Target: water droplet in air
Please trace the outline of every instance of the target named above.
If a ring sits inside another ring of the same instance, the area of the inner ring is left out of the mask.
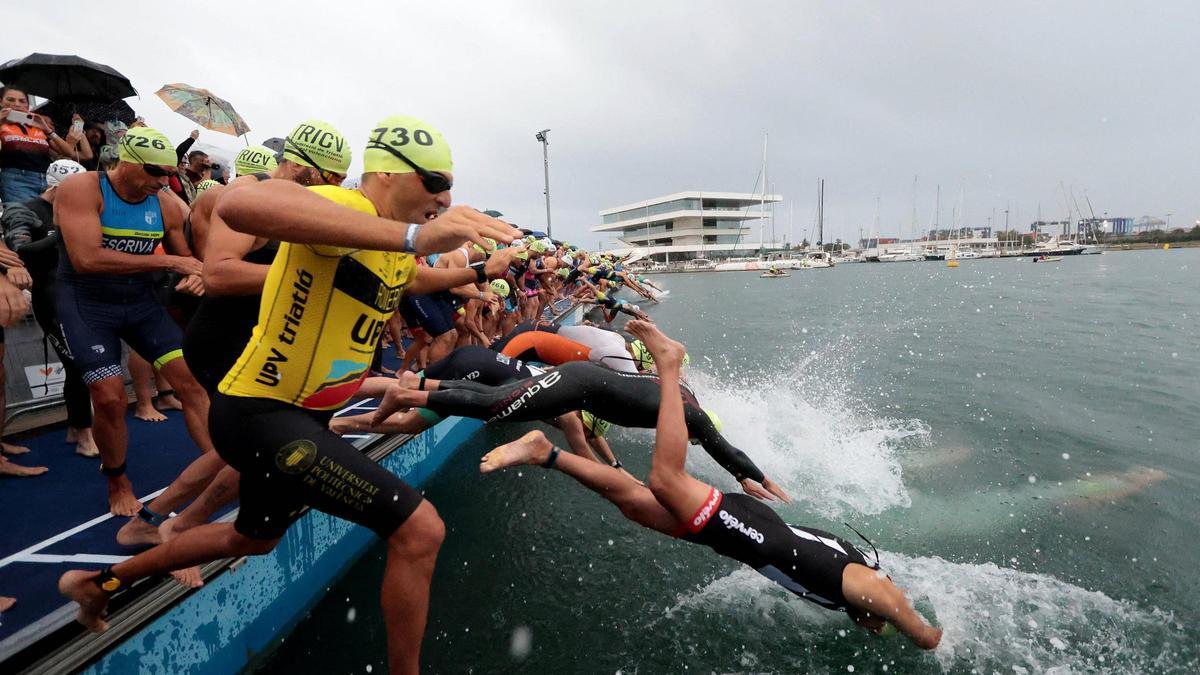
[[[510,642],[510,654],[513,659],[520,661],[526,659],[531,651],[532,641],[532,630],[527,626],[523,625],[519,625],[513,631]]]

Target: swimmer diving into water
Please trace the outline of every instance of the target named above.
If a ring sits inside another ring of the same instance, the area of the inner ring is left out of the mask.
[[[788,525],[770,508],[742,494],[725,494],[688,474],[685,467],[688,433],[679,379],[684,348],[647,322],[631,321],[626,328],[644,342],[659,364],[661,396],[649,484],[646,488],[619,471],[560,451],[539,431],[532,431],[516,441],[498,447],[482,458],[480,472],[488,473],[516,465],[536,464],[565,473],[616,505],[626,517],[647,528],[712,548],[717,553],[738,560],[803,598],[828,609],[844,611],[861,627],[884,635],[892,625],[923,650],[937,647],[943,631],[926,623],[899,589],[850,543],[824,531]]]

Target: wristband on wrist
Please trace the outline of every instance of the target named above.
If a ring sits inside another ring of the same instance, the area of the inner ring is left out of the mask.
[[[403,252],[410,253],[414,253],[416,250],[416,240],[418,231],[420,226],[414,223],[409,225],[404,238]]]
[[[485,264],[487,263],[481,261],[468,265],[469,268],[475,271],[476,275],[476,283],[483,283],[487,281],[487,275],[485,269]]]

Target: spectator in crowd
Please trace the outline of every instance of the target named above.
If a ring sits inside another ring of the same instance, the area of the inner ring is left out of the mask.
[[[94,121],[85,122],[84,129],[84,138],[91,150],[92,155],[90,159],[84,159],[78,160],[87,170],[92,171],[100,169],[101,153],[102,149],[107,145],[105,131],[103,125]]]
[[[81,164],[63,159],[51,164],[47,173],[47,189],[38,197],[6,208],[0,219],[6,249],[0,250],[1,255],[10,248],[19,258],[17,262],[24,264],[23,271],[13,267],[11,259],[4,257],[3,262],[10,270],[10,278],[20,287],[29,282],[34,315],[50,345],[64,366],[64,394],[67,410],[67,441],[76,444],[76,453],[86,457],[97,457],[99,453],[92,435],[92,413],[90,396],[80,373],[69,356],[58,319],[55,298],[56,271],[58,264],[58,234],[53,221],[52,209],[58,184],[68,176],[85,171]]]
[[[199,136],[199,130],[193,130],[187,139],[180,143],[176,148],[176,153],[178,166],[177,170],[169,179],[169,186],[172,192],[189,205],[194,202],[197,196],[197,192],[195,184],[187,173],[191,165],[191,159],[187,153]]]
[[[25,92],[13,87],[0,87],[0,203],[19,203],[38,196],[45,190],[45,174],[52,160],[52,150],[65,158],[75,153],[72,144],[58,136],[51,121],[45,117],[29,111],[29,102]]]
[[[21,290],[8,280],[7,274],[0,274],[0,327],[9,327],[20,321],[29,311],[29,304]],[[10,461],[0,453],[0,475],[15,476],[33,476],[47,472],[47,467],[29,467],[20,465]],[[0,597],[0,612],[9,607],[16,601],[11,598]]]

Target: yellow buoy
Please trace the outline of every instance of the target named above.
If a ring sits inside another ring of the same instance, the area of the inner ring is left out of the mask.
[[[1165,251],[1170,249],[1170,244],[1168,243],[1164,243],[1162,248]]]
[[[958,261],[952,259],[947,262],[947,267],[952,268],[957,268],[959,265]]]

